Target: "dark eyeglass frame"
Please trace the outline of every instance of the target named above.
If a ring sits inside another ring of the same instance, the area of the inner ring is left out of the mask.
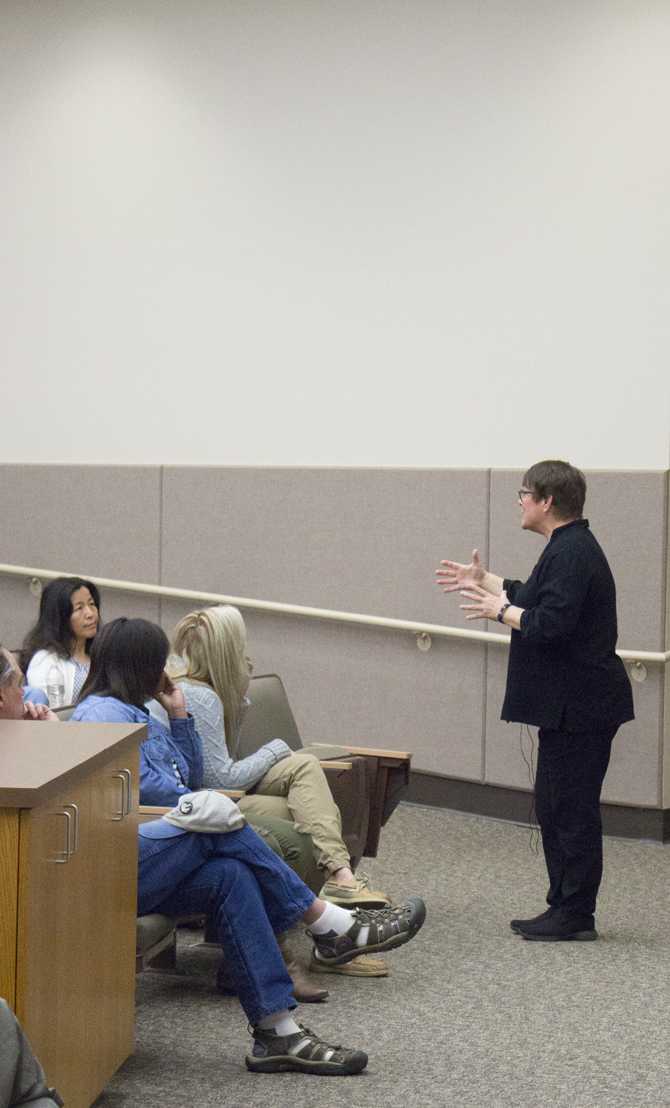
[[[517,491],[517,496],[519,501],[523,501],[523,498],[527,496],[534,496],[533,491],[525,488],[522,488]]]

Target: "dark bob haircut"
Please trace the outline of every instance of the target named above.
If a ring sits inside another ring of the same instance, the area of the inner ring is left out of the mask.
[[[536,500],[552,497],[555,514],[562,519],[574,519],[582,516],[586,494],[586,482],[583,472],[563,460],[545,460],[532,465],[523,478],[523,482],[533,493]]]
[[[72,632],[70,626],[70,619],[72,615],[72,594],[83,587],[88,589],[100,614],[100,596],[96,585],[91,581],[77,577],[61,577],[53,580],[45,587],[41,595],[38,619],[36,623],[26,636],[21,652],[21,666],[25,674],[32,658],[37,651],[42,650],[52,651],[62,658],[69,658],[72,650]],[[86,640],[86,652],[90,654],[91,640]]]
[[[89,674],[80,693],[79,702],[92,695],[113,697],[140,708],[157,693],[169,652],[169,641],[166,634],[158,625],[140,618],[132,619],[121,617],[107,623],[93,641]]]

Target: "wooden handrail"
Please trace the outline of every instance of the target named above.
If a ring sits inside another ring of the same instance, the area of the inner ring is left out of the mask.
[[[199,604],[230,604],[240,608],[341,623],[348,623],[410,632],[416,635],[418,640],[427,636],[469,640],[508,646],[510,639],[508,635],[448,626],[289,604],[165,586],[98,577],[94,575],[83,574],[101,588],[160,597],[189,600]],[[81,576],[79,571],[52,570],[8,564],[0,564],[0,574],[27,578],[30,584],[65,576]],[[620,649],[615,651],[622,660],[640,664],[647,662],[665,665],[670,659],[670,651],[655,651]]]

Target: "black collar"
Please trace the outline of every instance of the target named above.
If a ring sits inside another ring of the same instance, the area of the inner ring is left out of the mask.
[[[559,526],[554,529],[550,538],[549,542],[552,542],[554,539],[570,529],[578,527],[588,529],[589,527],[589,520],[584,518],[579,518]]]

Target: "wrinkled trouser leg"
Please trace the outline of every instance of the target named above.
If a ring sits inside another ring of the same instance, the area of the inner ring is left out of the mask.
[[[264,775],[252,795],[242,798],[239,803],[240,808],[252,820],[255,812],[264,813],[264,798],[277,797],[284,798],[291,819],[299,832],[309,835],[313,841],[317,864],[322,869],[329,873],[350,864],[349,852],[342,838],[341,815],[330,790],[327,779],[319,762],[313,755],[298,752],[278,762]],[[269,814],[281,814],[275,810]]]
[[[187,834],[168,839],[140,839],[139,910],[142,915],[151,911],[169,915],[206,914],[212,917],[235,988],[250,1023],[255,1024],[266,1015],[296,1005],[292,995],[292,985],[274,935],[285,931],[304,914],[314,901],[314,895],[249,827],[240,830],[222,835]]]

